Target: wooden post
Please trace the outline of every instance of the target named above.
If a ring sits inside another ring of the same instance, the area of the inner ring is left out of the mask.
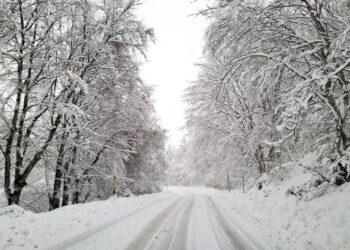
[[[245,193],[245,179],[243,174],[242,179],[243,193]]]
[[[230,183],[229,172],[227,168],[227,186],[229,193],[230,191]]]
[[[116,195],[116,186],[117,188],[116,176],[114,176],[113,186],[114,188],[113,194]]]
[[[116,171],[117,163],[115,159],[114,163],[114,167],[113,170],[114,174],[113,187],[113,194],[116,195],[117,182],[116,177]]]

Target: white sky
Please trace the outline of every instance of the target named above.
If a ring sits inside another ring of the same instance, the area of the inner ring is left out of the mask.
[[[146,83],[155,87],[154,97],[157,114],[160,119],[161,126],[168,130],[169,142],[176,145],[180,143],[185,131],[183,129],[185,121],[185,104],[182,97],[185,89],[189,81],[195,80],[198,72],[194,63],[199,61],[201,55],[203,42],[203,37],[206,26],[206,22],[203,17],[190,17],[191,14],[195,13],[203,7],[206,1],[202,0],[192,3],[193,0],[144,0],[144,3],[139,7],[138,16],[144,21],[147,26],[154,28],[156,35],[156,43],[149,48],[148,55],[148,61],[142,68],[141,75]]]

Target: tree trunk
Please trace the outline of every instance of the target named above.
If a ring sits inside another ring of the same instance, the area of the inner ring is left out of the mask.
[[[53,188],[52,200],[50,200],[50,210],[54,209],[59,208],[60,203],[61,189],[63,174],[63,167],[64,157],[65,143],[67,136],[66,132],[64,132],[61,138],[61,142],[59,146],[58,153],[58,155],[56,163],[56,167],[54,183]],[[65,123],[62,125],[63,131],[66,127],[66,122],[63,122]],[[66,121],[66,117],[64,120]]]
[[[60,204],[60,193],[62,182],[63,173],[62,168],[62,163],[61,165],[57,164],[56,167],[55,177],[53,191],[52,199],[50,202],[50,210],[52,210],[58,208]]]
[[[265,172],[266,172],[266,168],[264,162],[263,148],[259,145],[255,152],[255,158],[258,164],[258,168],[259,174],[261,174]]]
[[[79,189],[79,180],[77,177],[74,181],[73,188],[72,200],[72,204],[78,204],[79,202],[79,198],[80,194]]]
[[[11,205],[19,205],[20,197],[22,192],[24,188],[27,184],[26,182],[20,182],[16,180],[15,179],[14,187],[14,191],[8,195],[8,204]]]
[[[337,127],[337,151],[340,157],[341,156],[342,156],[345,150],[347,149],[348,145],[348,139],[345,132],[344,133],[345,124],[343,121],[339,121]]]
[[[8,205],[19,205],[20,195],[21,195],[21,191],[18,191],[11,193],[8,198]]]
[[[63,188],[62,206],[67,206],[69,203],[69,187],[71,182],[70,179],[70,175],[69,171],[70,165],[70,159],[67,159],[64,168]]]
[[[67,206],[69,203],[69,192],[68,192],[70,184],[70,180],[67,174],[64,179],[63,186],[64,184],[63,189],[63,193],[62,206]]]

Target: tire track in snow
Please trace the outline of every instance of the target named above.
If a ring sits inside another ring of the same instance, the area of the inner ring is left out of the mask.
[[[240,250],[261,249],[265,249],[252,240],[250,236],[241,232],[232,228],[232,227],[227,221],[222,213],[210,197],[206,195],[206,202],[210,211],[209,215],[212,219],[212,221],[215,217],[216,223],[219,227],[219,229],[214,227],[214,232],[216,236],[219,245],[221,249],[235,249]],[[224,236],[221,236],[223,232]]]
[[[186,249],[187,240],[187,236],[188,218],[190,214],[193,204],[193,197],[189,198],[185,197],[179,202],[175,202],[162,211],[157,217],[150,222],[148,224],[136,238],[133,242],[130,243],[126,249],[126,250],[163,249]]]
[[[216,241],[218,245],[221,250],[235,249],[240,250],[244,250],[244,248],[236,236],[229,228],[222,218],[213,207],[212,205],[206,197],[205,201],[207,206],[206,205],[208,217],[210,221],[212,230],[215,236]]]
[[[78,243],[83,241],[94,235],[115,225],[120,222],[129,218],[136,214],[140,213],[141,212],[145,209],[147,209],[162,202],[163,202],[173,198],[171,197],[167,197],[160,200],[144,206],[122,216],[115,219],[110,222],[100,225],[90,230],[66,240],[62,243],[61,244],[57,244],[44,249],[51,250],[63,250],[73,246]]]
[[[174,237],[172,242],[169,242],[168,247],[167,249],[171,249],[175,250],[182,249],[187,249],[187,240],[189,222],[191,214],[193,209],[194,203],[194,197],[192,197],[189,203],[185,208],[182,215],[178,225],[176,228],[175,237]]]
[[[164,224],[157,236],[157,240],[152,243],[148,249],[152,250],[155,249],[181,250],[187,249],[187,240],[189,222],[192,211],[194,204],[194,196],[191,196],[184,205],[179,208],[168,222]]]

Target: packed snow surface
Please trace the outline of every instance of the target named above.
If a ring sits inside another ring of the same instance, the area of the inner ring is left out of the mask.
[[[344,185],[338,189],[310,201],[302,201],[285,195],[285,186],[278,187],[268,186],[263,190],[251,189],[248,193],[244,194],[238,190],[230,192],[201,187],[169,187],[168,191],[156,194],[125,198],[112,198],[106,201],[102,201],[65,207],[48,213],[36,214],[23,210],[18,207],[9,207],[1,210],[0,217],[0,249],[138,249],[201,249],[205,250],[226,249],[347,249],[350,237],[350,223],[349,200],[350,185]],[[277,192],[267,194],[268,187]]]

